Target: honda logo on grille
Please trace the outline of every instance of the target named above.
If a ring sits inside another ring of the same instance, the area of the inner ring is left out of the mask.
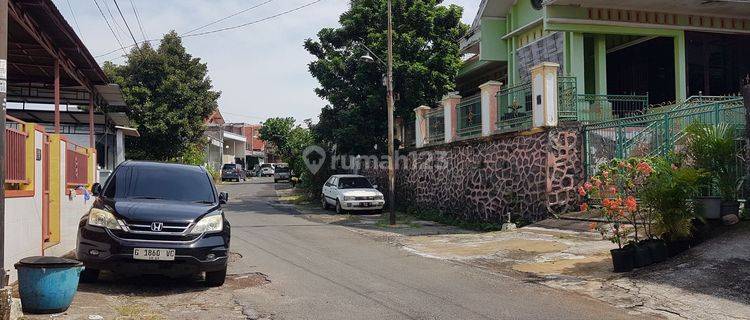
[[[152,222],[151,225],[151,231],[158,232],[162,231],[163,227],[163,223],[161,222]]]

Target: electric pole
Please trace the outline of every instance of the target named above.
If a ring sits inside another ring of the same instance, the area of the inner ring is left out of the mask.
[[[388,192],[389,210],[389,222],[392,226],[396,224],[395,202],[395,167],[394,134],[394,110],[393,87],[393,80],[392,67],[393,59],[392,36],[393,32],[392,23],[392,7],[391,0],[387,0],[387,20],[388,24],[387,29],[387,100],[388,126],[388,172],[389,188]]]

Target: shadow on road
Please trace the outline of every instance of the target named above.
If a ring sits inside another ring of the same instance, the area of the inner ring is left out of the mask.
[[[197,276],[174,278],[158,275],[151,275],[129,276],[103,272],[97,282],[93,283],[81,283],[78,290],[82,292],[96,293],[108,295],[127,295],[150,296],[160,296],[181,293],[204,291],[210,289],[203,285],[202,278]]]

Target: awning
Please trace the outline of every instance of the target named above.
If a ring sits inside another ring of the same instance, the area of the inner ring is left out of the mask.
[[[137,129],[129,127],[121,126],[115,126],[115,129],[120,130],[122,131],[124,135],[134,137],[140,137],[140,135]]]

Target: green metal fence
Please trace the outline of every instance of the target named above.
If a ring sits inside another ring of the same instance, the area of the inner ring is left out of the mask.
[[[461,100],[457,107],[457,128],[456,133],[461,138],[466,138],[475,137],[481,135],[482,130],[481,113],[481,95],[475,95]]]
[[[578,94],[575,99],[578,116],[579,121],[587,123],[605,121],[644,114],[648,111],[648,95],[619,95],[587,94]]]
[[[710,100],[714,102],[699,103],[695,100],[683,107],[663,112],[648,112],[644,114],[607,121],[589,124],[584,126],[585,144],[585,164],[587,174],[592,175],[600,164],[605,163],[612,159],[636,156],[655,156],[668,154],[671,150],[681,150],[684,146],[685,127],[694,122],[699,122],[707,124],[729,123],[737,128],[738,133],[744,132],[745,124],[745,110],[741,99],[737,98]]]
[[[559,121],[574,121],[578,120],[577,96],[577,90],[576,77],[568,76],[558,77],[558,115]]]
[[[434,108],[426,113],[427,129],[427,140],[429,144],[441,143],[445,141],[444,122],[444,109],[441,107],[437,108]]]
[[[497,119],[496,126],[498,132],[508,132],[519,131],[531,128],[532,112],[532,102],[531,83],[528,82],[505,88],[499,91],[496,96],[497,100]]]

